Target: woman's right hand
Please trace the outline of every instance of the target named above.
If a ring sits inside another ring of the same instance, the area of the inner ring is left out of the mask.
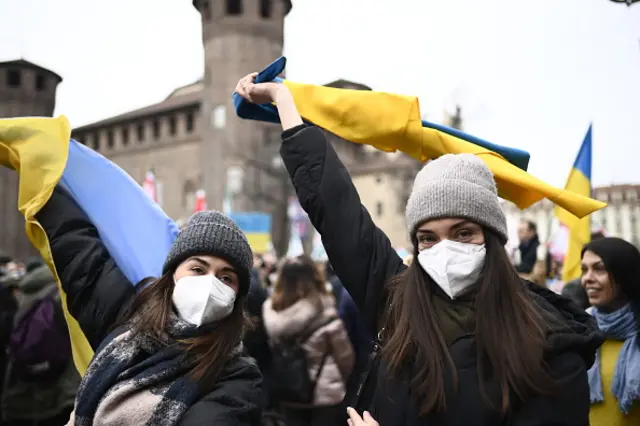
[[[248,101],[255,104],[266,104],[276,102],[279,93],[287,90],[284,85],[275,82],[255,83],[255,78],[258,73],[252,73],[240,79],[235,89],[235,92]]]

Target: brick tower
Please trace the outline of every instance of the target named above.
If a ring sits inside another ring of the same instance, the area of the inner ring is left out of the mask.
[[[16,60],[0,63],[0,118],[6,118],[28,116],[52,116],[54,112],[57,86],[63,80],[60,76],[53,72],[25,60]],[[0,250],[20,260],[24,260],[36,252],[25,235],[24,219],[17,209],[17,174],[13,171],[0,166],[0,222],[3,226],[0,230]]]
[[[241,187],[232,197],[234,211],[259,211],[272,212],[274,203],[264,195],[281,186],[280,177],[272,159],[277,153],[279,129],[274,125],[242,120],[235,115],[231,95],[239,78],[253,71],[258,71],[282,54],[284,18],[291,9],[291,0],[194,0],[193,4],[201,14],[204,52],[205,57],[204,86],[201,108],[202,126],[201,166],[202,173],[201,184],[206,191],[209,208],[221,209],[229,178],[234,176],[235,186],[241,183]]]

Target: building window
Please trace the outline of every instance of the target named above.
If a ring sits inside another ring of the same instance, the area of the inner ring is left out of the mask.
[[[99,134],[96,134],[96,137],[93,145],[93,149],[98,152],[99,152],[101,147]]]
[[[89,134],[87,134],[83,136],[83,138],[80,142],[83,144],[87,146],[91,146],[92,144],[91,135]]]
[[[194,116],[192,112],[188,112],[186,116],[186,129],[188,133],[191,133],[194,129]]]
[[[113,149],[114,147],[114,135],[112,130],[108,130],[107,133],[107,146],[109,149]]]
[[[226,11],[228,15],[241,15],[242,13],[242,0],[226,0]]]
[[[46,88],[46,81],[45,77],[41,74],[36,75],[35,86],[36,91],[41,92],[45,90]]]
[[[377,217],[382,217],[383,213],[383,205],[381,202],[377,202],[376,205],[376,211]]]
[[[260,16],[265,19],[269,18],[271,17],[272,9],[272,1],[270,0],[261,0],[260,3]]]
[[[7,85],[11,87],[19,87],[21,84],[21,76],[20,71],[16,70],[8,70],[7,73]]]
[[[125,127],[125,128],[122,129],[122,141],[123,145],[128,145],[129,143],[129,129]]]
[[[171,136],[175,136],[176,132],[176,120],[174,116],[171,116],[169,119],[169,132]]]
[[[158,120],[154,120],[153,123],[153,136],[156,140],[160,138],[160,123]]]
[[[144,124],[138,124],[136,128],[138,142],[143,142],[145,138],[145,129]]]
[[[208,0],[206,0],[202,2],[201,12],[203,17],[205,21],[210,21],[211,19],[211,13],[210,4]]]

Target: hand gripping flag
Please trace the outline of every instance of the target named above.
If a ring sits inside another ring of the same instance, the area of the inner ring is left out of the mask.
[[[124,274],[133,285],[148,277],[160,276],[162,266],[170,247],[178,232],[176,225],[130,176],[114,164],[99,154],[70,138],[70,125],[64,116],[57,118],[25,118],[0,120],[0,163],[17,171],[19,177],[18,208],[25,218],[27,235],[59,281],[47,236],[35,216],[48,201],[57,184],[67,190],[96,227],[104,244]],[[82,375],[85,371],[93,355],[92,350],[75,319],[69,313],[66,306],[66,296],[59,285],[64,310],[70,333],[75,364]]]
[[[515,203],[520,209],[525,209],[543,198],[547,198],[571,213],[581,218],[607,205],[582,195],[554,187],[526,173],[529,157],[526,152],[493,144],[454,129],[421,120],[418,98],[379,92],[343,89],[299,83],[277,78],[286,65],[286,59],[282,56],[257,75],[256,82],[279,81],[288,87],[304,120],[320,127],[350,142],[369,145],[388,152],[400,151],[422,162],[450,153],[471,153],[477,155],[488,165],[495,177],[500,196]],[[279,119],[275,105],[253,105],[234,93],[233,100],[237,115],[242,118],[278,123]]]

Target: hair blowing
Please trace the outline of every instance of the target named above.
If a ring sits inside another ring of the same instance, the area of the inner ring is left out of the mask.
[[[209,391],[215,384],[225,367],[230,355],[242,339],[244,328],[248,320],[244,317],[243,307],[245,297],[237,297],[231,314],[219,322],[219,324],[207,334],[178,341],[184,346],[185,352],[194,355],[194,363],[189,376],[197,382],[203,392]],[[173,270],[154,280],[138,294],[123,321],[127,322],[134,321],[137,332],[147,332],[156,336],[163,336],[168,327],[173,308],[172,295],[174,289]]]
[[[547,343],[545,334],[547,327],[521,279],[517,274],[497,236],[490,231],[485,230],[486,257],[481,280],[478,284],[476,298],[475,343],[481,396],[487,405],[505,415],[513,403],[512,396],[522,401],[530,395],[551,393],[553,382],[544,360],[544,353]],[[390,284],[390,306],[386,320],[385,341],[382,353],[392,370],[396,375],[409,362],[415,367],[410,385],[420,404],[420,414],[446,410],[445,386],[447,373],[457,388],[457,375],[455,366],[438,323],[432,300],[432,293],[436,285],[422,269],[419,262],[413,262],[404,272],[393,279]],[[496,380],[500,393],[500,401],[490,397],[484,384],[489,379]],[[417,258],[417,248],[414,244],[414,254]]]

